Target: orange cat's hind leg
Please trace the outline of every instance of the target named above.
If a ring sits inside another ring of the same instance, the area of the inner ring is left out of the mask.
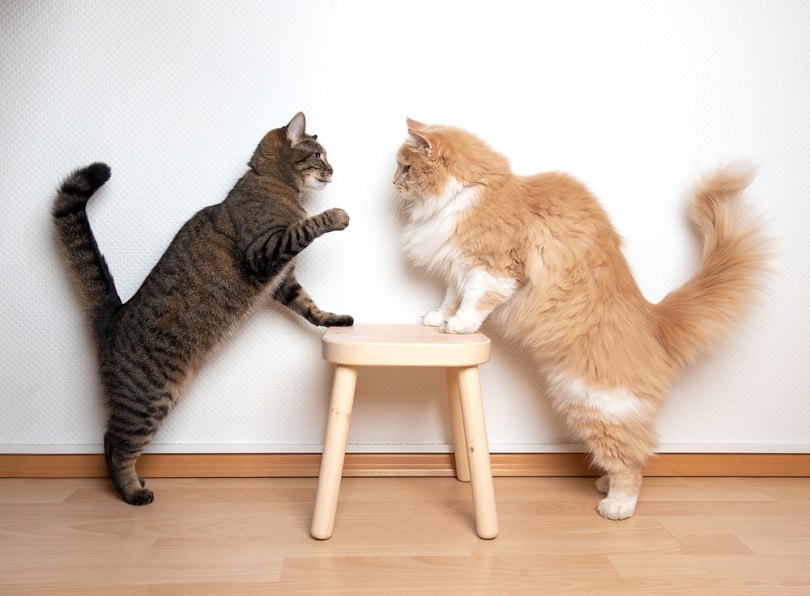
[[[620,471],[613,471],[600,478],[596,485],[598,490],[606,495],[600,502],[597,508],[600,515],[606,519],[617,520],[627,519],[634,514],[639,495],[642,482],[641,464],[628,466]]]
[[[603,494],[607,495],[609,491],[609,486],[610,480],[609,475],[605,474],[597,479],[596,483],[596,487],[599,492]]]
[[[632,414],[623,417],[602,408],[589,409],[588,415],[579,417],[579,435],[585,440],[595,465],[606,473],[597,480],[596,488],[606,496],[600,501],[597,510],[601,516],[613,520],[620,520],[628,518],[634,514],[642,483],[642,470],[644,462],[653,454],[657,441],[650,413],[642,408],[631,409]]]
[[[571,433],[586,444],[595,466],[604,471],[605,475],[597,481],[597,489],[606,495],[599,504],[598,513],[608,519],[619,520],[633,516],[641,487],[643,464],[654,451],[657,441],[654,425],[656,404],[623,387],[595,388],[578,379],[561,375],[549,377],[552,399],[556,410],[565,416]]]
[[[599,428],[599,432],[593,432],[585,439],[594,463],[606,473],[596,481],[596,488],[606,496],[600,502],[597,509],[601,516],[613,520],[627,519],[634,514],[642,483],[642,467],[647,458],[653,453],[656,442],[655,434],[650,425],[641,424],[636,419],[632,425],[607,423],[602,419],[601,424],[596,424],[591,428]]]

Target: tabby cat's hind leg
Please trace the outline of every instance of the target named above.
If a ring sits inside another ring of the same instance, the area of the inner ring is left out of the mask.
[[[152,491],[146,488],[144,480],[137,475],[135,466],[143,447],[133,448],[126,439],[118,439],[108,431],[105,435],[105,457],[109,473],[116,489],[126,503],[137,506],[150,504],[154,499],[154,495]]]

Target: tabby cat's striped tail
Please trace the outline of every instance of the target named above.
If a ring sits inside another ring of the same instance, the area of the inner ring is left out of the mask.
[[[59,189],[52,210],[58,239],[80,292],[83,307],[90,322],[97,335],[103,335],[105,314],[121,303],[115,285],[104,258],[99,250],[87,218],[86,207],[89,198],[110,178],[110,167],[103,163],[94,163],[86,167],[78,170],[65,179]]]

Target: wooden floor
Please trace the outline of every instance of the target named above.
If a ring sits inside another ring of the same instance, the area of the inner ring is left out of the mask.
[[[470,487],[451,478],[346,478],[343,482],[334,537],[321,543],[308,536],[317,479],[311,478],[236,479],[149,479],[157,500],[147,507],[131,507],[118,500],[105,479],[0,479],[0,594],[533,594],[599,593],[604,594],[810,594],[810,478],[648,478],[635,517],[618,523],[600,519],[594,509],[599,497],[590,478],[519,478],[495,477],[500,525],[500,537],[490,541],[479,540],[474,533]]]

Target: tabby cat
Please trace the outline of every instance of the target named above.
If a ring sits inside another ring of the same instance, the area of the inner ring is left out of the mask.
[[[448,288],[441,307],[424,315],[423,323],[447,333],[474,333],[489,315],[506,338],[518,342],[533,358],[546,379],[554,408],[563,415],[572,434],[586,445],[596,466],[604,472],[596,487],[606,495],[597,506],[602,517],[617,520],[633,515],[642,483],[642,467],[656,447],[655,419],[675,374],[721,336],[755,298],[767,266],[766,242],[760,225],[740,198],[752,176],[741,166],[726,166],[707,176],[696,188],[690,214],[705,241],[702,262],[695,276],[655,305],[645,300],[622,253],[621,240],[597,200],[582,183],[566,173],[553,172],[527,176],[513,175],[508,160],[474,135],[455,127],[424,124],[408,119],[408,137],[398,151],[394,184],[405,212],[404,251],[414,263],[442,277]]]
[[[304,191],[326,187],[334,173],[316,136],[305,133],[305,116],[298,112],[286,126],[268,132],[256,148],[247,170],[223,202],[200,210],[180,230],[134,296],[123,305],[89,225],[86,210],[88,199],[110,178],[109,166],[97,162],[72,174],[61,185],[52,209],[58,238],[79,289],[86,314],[92,326],[97,344],[101,380],[110,411],[104,443],[107,465],[116,489],[127,503],[144,506],[155,497],[136,473],[136,462],[196,372],[214,350],[258,306],[268,299],[276,300],[317,326],[352,326],[353,317],[321,311],[297,281],[294,272],[294,257],[322,234],[347,228],[349,216],[337,207],[308,218],[301,204]]]

